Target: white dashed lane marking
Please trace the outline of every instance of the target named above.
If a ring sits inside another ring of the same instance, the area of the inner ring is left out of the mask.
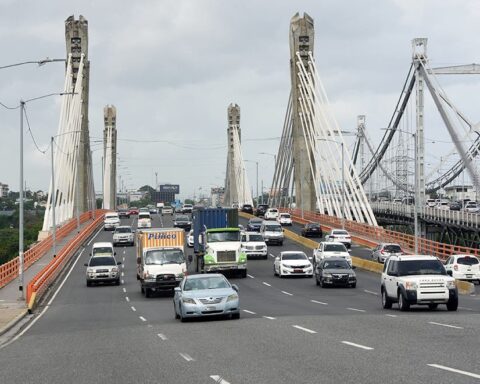
[[[282,293],[289,296],[293,296],[293,294],[285,291],[281,291]]]
[[[267,286],[271,287],[271,285],[270,284],[266,282],[263,282],[261,283]]]
[[[347,310],[361,312],[365,312],[367,311],[360,309],[352,308],[348,307],[350,308],[346,308]]]
[[[160,339],[164,341],[168,340],[168,339],[164,334],[160,333],[156,335],[160,338]]]
[[[136,308],[133,306],[131,306],[132,311],[136,312]]]
[[[431,367],[440,369],[451,372],[460,374],[474,378],[479,379],[480,379],[480,374],[478,374],[453,368],[448,367],[446,366],[435,364],[426,364]]]
[[[367,293],[378,296],[380,294],[377,292],[375,292],[368,290],[365,289],[364,292]]]
[[[303,327],[298,325],[292,325],[294,326],[291,326],[295,328],[311,334],[316,334],[317,332],[313,330],[306,328]]]
[[[195,361],[191,356],[185,353],[180,353],[178,354],[188,362],[193,361]]]
[[[126,293],[126,288],[123,288],[123,292]]]
[[[148,320],[142,316],[139,316],[140,320],[143,320],[141,321],[145,322]]]
[[[254,315],[257,314],[255,312],[247,310],[244,309],[243,312]]]
[[[324,305],[328,305],[328,303],[315,300],[309,300],[313,303]]]
[[[231,383],[225,380],[220,376],[216,375],[211,375],[210,377],[218,384],[229,384]]]
[[[398,316],[396,315],[390,314],[386,314],[385,316],[395,318]]]
[[[341,343],[358,348],[366,350],[372,350],[375,348],[370,347],[355,343],[347,341],[341,341]]]
[[[276,318],[274,317],[266,316],[262,316],[263,318],[271,320],[276,320]]]
[[[249,274],[247,274],[248,277],[254,279],[254,276],[253,276]]]

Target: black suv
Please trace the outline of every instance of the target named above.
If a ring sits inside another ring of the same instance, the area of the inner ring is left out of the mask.
[[[259,204],[256,210],[255,215],[259,217],[260,216],[264,216],[266,212],[269,207],[269,205],[267,204]]]
[[[241,209],[241,211],[246,213],[253,214],[253,206],[249,204],[244,204]]]
[[[304,228],[302,228],[301,235],[305,237],[323,237],[323,233],[320,224],[316,223],[309,223],[305,224]]]

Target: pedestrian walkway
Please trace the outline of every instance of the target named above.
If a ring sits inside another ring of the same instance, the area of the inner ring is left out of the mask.
[[[21,294],[19,290],[19,282],[18,277],[0,289],[0,335],[4,333],[19,321],[27,312],[27,304],[25,299],[21,300]],[[53,251],[51,248],[46,254],[30,266],[24,273],[24,298],[26,293],[26,288],[28,284],[38,272],[39,272],[53,259]],[[73,238],[77,235],[77,230],[75,229],[57,243],[57,253]],[[92,220],[89,220],[80,225],[80,231],[90,224]]]

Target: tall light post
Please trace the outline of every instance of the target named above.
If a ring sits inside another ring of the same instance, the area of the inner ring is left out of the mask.
[[[399,129],[397,128],[396,130],[402,133],[404,133],[412,136],[414,140],[414,214],[414,250],[415,254],[418,254],[418,249],[419,225],[418,221],[419,203],[419,185],[418,181],[419,171],[419,164],[417,156],[417,134]],[[393,130],[390,128],[382,128],[382,130]]]
[[[20,160],[20,168],[19,172],[20,176],[19,196],[20,200],[19,205],[19,287],[20,295],[19,300],[24,300],[24,224],[24,189],[23,182],[24,184],[23,165],[23,117],[25,105],[27,102],[47,97],[52,95],[46,95],[41,97],[31,99],[26,101],[20,100],[19,108],[20,110],[20,136],[19,134],[20,148],[19,152]],[[50,62],[65,62],[67,59],[51,59],[47,57],[45,59],[33,61],[28,61],[1,66],[0,65],[0,70],[3,69],[25,65],[32,64],[36,64],[40,66]]]
[[[338,141],[325,138],[318,138],[319,141],[327,141],[342,145],[341,146],[341,163],[342,185],[341,206],[341,210],[342,214],[341,217],[342,225],[342,229],[345,229],[345,200],[346,202],[345,193],[345,176],[344,163],[345,165],[344,156],[345,158],[344,151],[344,145],[343,141],[339,142]]]
[[[273,154],[265,152],[259,152],[259,154],[271,156],[274,158],[274,162],[276,165],[276,154]]]
[[[243,161],[255,163],[256,165],[256,190],[257,202],[257,206],[258,208],[259,200],[259,188],[258,190],[259,185],[258,180],[259,182],[258,175],[258,170],[259,162],[257,161],[243,159],[245,160]]]

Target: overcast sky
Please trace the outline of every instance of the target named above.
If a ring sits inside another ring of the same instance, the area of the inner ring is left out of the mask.
[[[89,21],[89,57],[91,65],[89,116],[96,189],[101,191],[101,140],[103,127],[103,106],[113,104],[117,109],[119,171],[130,189],[154,183],[156,171],[159,181],[180,184],[182,198],[223,183],[226,164],[227,107],[232,101],[240,105],[244,159],[260,162],[259,179],[269,186],[273,171],[273,159],[258,152],[277,153],[290,87],[288,34],[290,19],[295,12],[308,12],[315,20],[315,59],[337,118],[343,130],[355,130],[357,114],[366,114],[368,134],[377,142],[393,111],[411,61],[411,38],[429,37],[428,53],[433,66],[480,62],[480,1],[362,0],[341,1],[223,0],[142,0],[136,1],[0,0],[0,66],[30,60],[65,57],[64,22],[68,16],[82,14]],[[10,106],[18,105],[20,100],[63,90],[64,63],[51,63],[41,67],[30,65],[0,70],[0,102]],[[19,148],[19,111],[0,108],[1,155],[0,182],[9,184],[12,190],[18,190]],[[40,148],[47,148],[49,137],[57,133],[60,107],[60,98],[52,97],[26,104],[33,134]],[[441,83],[457,106],[475,122],[479,121],[480,76],[453,76]],[[50,176],[49,154],[38,152],[28,132],[25,136],[25,179],[30,189],[47,189]],[[438,139],[436,143],[427,142],[427,161],[433,162],[450,149],[448,132],[427,100],[426,137]],[[255,164],[247,162],[250,184],[255,187]]]

